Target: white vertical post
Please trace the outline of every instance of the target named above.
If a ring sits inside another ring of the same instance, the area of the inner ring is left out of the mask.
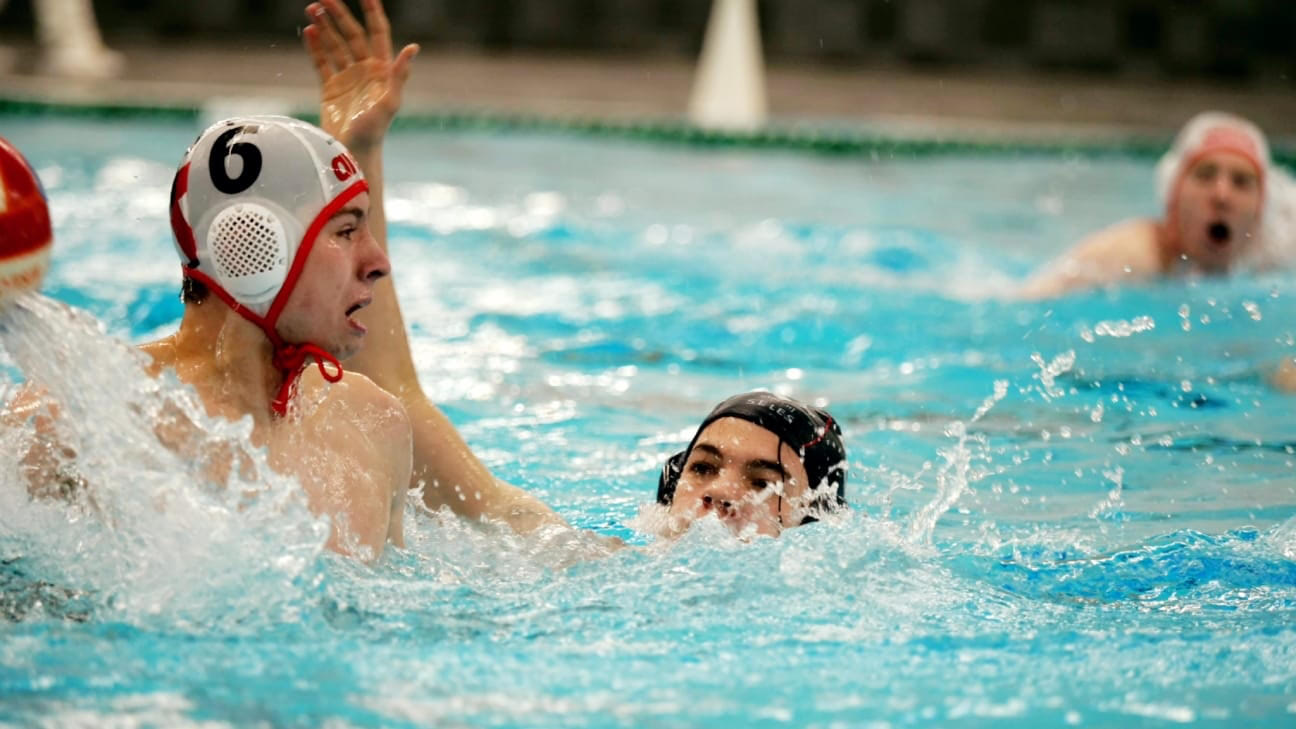
[[[689,120],[702,128],[734,131],[750,131],[760,128],[766,122],[767,106],[763,59],[755,0],[713,0],[711,11],[689,105]]]
[[[122,61],[120,55],[108,50],[104,45],[97,25],[91,0],[33,0],[38,35],[45,57],[45,70],[58,75],[103,78],[115,76],[121,71]]]

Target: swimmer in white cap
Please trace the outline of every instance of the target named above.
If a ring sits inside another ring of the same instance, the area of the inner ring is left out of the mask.
[[[402,544],[401,522],[410,469],[411,430],[399,401],[360,374],[343,375],[340,362],[359,349],[366,332],[353,315],[372,300],[374,284],[390,272],[387,257],[368,231],[368,184],[343,146],[314,126],[284,117],[250,117],[223,121],[207,129],[187,152],[172,186],[171,220],[183,276],[184,315],[177,333],[141,348],[152,357],[152,374],[170,370],[197,391],[210,415],[253,422],[252,442],[266,446],[271,467],[299,478],[313,511],[333,517],[335,526],[328,546],[338,551],[374,559],[388,540]],[[58,453],[69,451],[54,432],[59,408],[36,384],[25,388],[3,413],[6,421],[31,422],[40,436],[24,459],[33,495],[65,495],[85,485],[78,478],[71,482],[57,469]],[[40,222],[30,216],[6,217],[0,233],[20,233]],[[183,440],[186,426],[170,423],[156,430],[163,443]],[[29,194],[43,212],[44,201]]]
[[[410,468],[410,425],[398,400],[361,375],[343,372],[341,362],[362,347],[366,331],[354,315],[372,301],[375,284],[389,274],[389,261],[369,229],[370,192],[365,178],[343,145],[312,125],[282,116],[232,118],[209,127],[187,152],[174,179],[171,197],[171,221],[183,278],[184,315],[176,334],[143,346],[157,373],[167,369],[195,388],[210,414],[235,420],[251,417],[254,443],[267,445],[271,466],[300,479],[313,512],[330,515],[335,523],[330,548],[376,558],[388,539],[400,546],[404,496]]]
[[[496,478],[476,456],[443,413],[427,398],[418,380],[395,291],[389,278],[375,285],[373,305],[357,316],[369,329],[368,343],[352,361],[352,366],[398,397],[408,413],[413,430],[413,486],[422,486],[423,501],[431,510],[447,506],[463,517],[501,521],[523,534],[547,526],[567,526],[559,515],[531,494]],[[370,226],[379,245],[386,251],[386,229],[382,201],[382,146],[389,124],[401,105],[401,84],[387,82],[393,75],[403,82],[418,46],[407,46],[394,56],[389,25],[380,0],[363,0],[365,24],[361,25],[340,0],[326,0],[308,5],[306,12],[312,24],[304,30],[304,41],[321,79],[321,125],[346,144],[368,179],[371,193]]]
[[[1288,263],[1284,247],[1291,244],[1290,177],[1271,165],[1266,137],[1253,123],[1239,117],[1221,112],[1204,112],[1188,122],[1157,166],[1158,193],[1164,208],[1161,219],[1142,219],[1121,223],[1090,236],[1030,278],[1019,293],[1026,298],[1048,298],[1081,289],[1172,274],[1224,274],[1241,267],[1262,268]]]

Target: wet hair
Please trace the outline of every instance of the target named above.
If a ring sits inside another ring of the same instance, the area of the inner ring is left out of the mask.
[[[206,285],[201,282],[191,278],[185,277],[182,281],[180,293],[181,301],[185,304],[202,304],[210,295],[210,291]]]
[[[827,411],[767,392],[749,392],[732,397],[718,404],[699,426],[688,447],[667,460],[659,478],[657,502],[664,505],[671,504],[684,467],[701,434],[709,425],[722,418],[731,417],[748,421],[775,434],[780,439],[779,450],[785,442],[795,451],[806,469],[811,491],[817,494],[812,506],[815,510],[830,511],[845,507],[845,484],[847,472],[846,450],[838,424]],[[814,522],[814,517],[806,517],[801,523]]]

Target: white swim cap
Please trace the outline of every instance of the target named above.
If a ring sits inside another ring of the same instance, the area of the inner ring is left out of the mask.
[[[209,127],[189,149],[176,176],[172,197],[172,225],[177,248],[185,265],[186,275],[218,288],[239,304],[268,319],[281,307],[322,224],[346,202],[368,188],[361,173],[343,145],[315,126],[288,117],[261,116],[228,119]]]
[[[1252,269],[1264,269],[1292,265],[1296,260],[1296,184],[1283,169],[1272,164],[1266,136],[1255,124],[1237,115],[1215,111],[1207,111],[1194,116],[1181,130],[1171,148],[1160,160],[1156,170],[1158,194],[1168,222],[1173,222],[1175,200],[1182,182],[1199,159],[1212,152],[1225,151],[1241,155],[1256,165],[1261,191],[1260,221],[1256,240],[1239,258],[1238,265]]]
[[[171,220],[176,248],[182,259],[184,276],[203,283],[237,312],[261,328],[275,347],[275,363],[285,372],[284,387],[274,407],[281,415],[307,356],[314,356],[327,380],[341,379],[341,368],[336,359],[313,343],[285,343],[275,326],[322,226],[346,203],[369,188],[356,163],[342,144],[315,126],[288,117],[254,116],[228,119],[210,126],[188,150],[175,177],[171,197]],[[332,373],[324,367],[325,360],[334,367]]]
[[[1156,168],[1158,196],[1162,204],[1168,208],[1173,202],[1180,184],[1196,162],[1206,155],[1214,152],[1225,151],[1241,155],[1255,165],[1263,189],[1271,167],[1269,148],[1264,134],[1255,124],[1241,117],[1224,112],[1206,111],[1196,115],[1181,129],[1172,146],[1160,160]],[[1267,201],[1262,198],[1262,206]]]

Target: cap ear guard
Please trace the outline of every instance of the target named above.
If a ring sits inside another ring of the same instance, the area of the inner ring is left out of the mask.
[[[235,299],[260,309],[262,314],[278,291],[288,272],[290,243],[281,217],[264,205],[247,201],[228,206],[215,215],[208,229],[206,238],[217,280]]]
[[[688,451],[682,451],[670,457],[663,466],[659,479],[657,494],[657,503],[664,505],[671,504],[688,455]]]

